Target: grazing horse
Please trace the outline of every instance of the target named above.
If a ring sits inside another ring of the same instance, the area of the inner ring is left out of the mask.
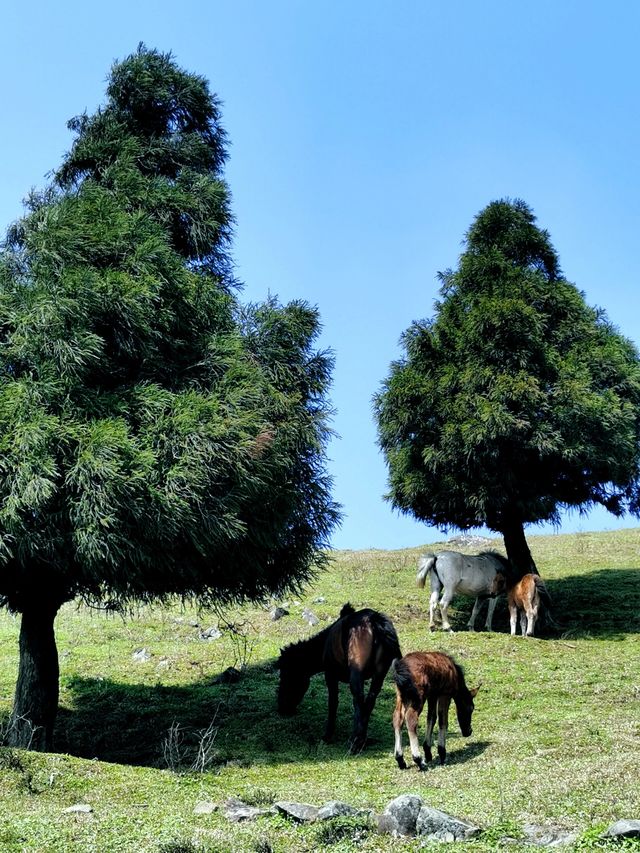
[[[536,621],[543,605],[549,612],[551,605],[551,598],[541,576],[530,573],[524,575],[520,580],[510,577],[496,575],[493,582],[493,591],[496,595],[506,591],[510,617],[511,635],[515,635],[519,611],[522,636],[530,637],[534,635]]]
[[[430,631],[435,630],[435,613],[441,591],[440,607],[443,630],[451,631],[447,613],[449,605],[455,594],[467,595],[476,597],[467,628],[473,632],[476,619],[482,603],[485,599],[489,599],[486,623],[486,630],[491,631],[493,614],[497,600],[492,589],[494,579],[498,573],[511,575],[513,570],[508,559],[499,553],[492,551],[485,551],[475,556],[462,554],[454,551],[441,551],[436,554],[428,553],[420,557],[416,581],[420,588],[424,588],[427,575],[430,580]]]
[[[448,725],[448,713],[451,700],[455,702],[458,720],[462,734],[467,737],[472,734],[471,720],[474,707],[474,699],[480,686],[470,690],[466,685],[462,668],[449,655],[439,652],[413,652],[392,663],[392,676],[396,686],[396,702],[393,718],[395,737],[395,758],[400,769],[406,769],[402,744],[402,723],[406,722],[412,757],[419,770],[424,771],[427,767],[420,751],[417,733],[418,720],[426,701],[428,705],[426,734],[423,746],[426,763],[432,760],[431,748],[437,711],[438,723],[438,755],[441,766],[446,762],[446,736]]]
[[[323,740],[330,741],[334,735],[338,701],[339,682],[349,683],[353,698],[354,714],[350,748],[352,753],[360,751],[365,745],[369,719],[385,677],[393,660],[401,656],[398,638],[391,620],[383,614],[371,609],[356,610],[349,604],[345,604],[341,609],[339,618],[331,625],[310,638],[288,646],[282,650],[277,666],[281,670],[278,692],[278,711],[284,715],[292,715],[308,689],[312,675],[323,671],[328,692],[328,717]],[[364,682],[371,678],[371,686],[365,699]]]

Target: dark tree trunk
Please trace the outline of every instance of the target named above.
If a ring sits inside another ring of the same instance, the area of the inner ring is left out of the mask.
[[[517,519],[505,519],[502,523],[502,527],[501,532],[503,536],[508,558],[520,576],[530,573],[539,574],[536,566],[529,549],[525,536],[523,523]]]
[[[54,622],[58,609],[57,605],[35,603],[26,607],[22,615],[19,645],[20,661],[14,703],[7,740],[10,746],[46,751],[51,751],[53,744],[53,730],[58,706],[59,688],[59,665],[54,630]]]

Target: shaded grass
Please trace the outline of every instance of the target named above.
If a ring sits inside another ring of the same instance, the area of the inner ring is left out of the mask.
[[[533,554],[552,594],[561,631],[542,641],[508,637],[506,608],[499,604],[494,621],[499,633],[428,633],[428,592],[414,588],[419,549],[336,553],[331,567],[298,603],[289,600],[290,616],[273,624],[265,607],[229,610],[220,641],[199,640],[199,630],[216,624],[217,616],[179,609],[143,608],[130,620],[67,605],[56,623],[61,662],[61,708],[55,735],[59,754],[39,755],[0,749],[0,850],[170,850],[265,850],[412,850],[419,844],[380,837],[349,821],[326,827],[295,827],[276,815],[248,825],[229,825],[220,814],[193,815],[195,802],[237,796],[261,806],[282,798],[318,803],[339,798],[377,812],[399,793],[417,793],[434,806],[476,822],[486,829],[484,836],[468,845],[471,850],[495,850],[503,833],[515,835],[526,822],[576,829],[583,834],[577,847],[595,846],[598,828],[616,819],[640,815],[637,787],[640,730],[640,530],[530,538]],[[345,686],[341,690],[336,743],[328,746],[320,741],[326,713],[326,691],[321,677],[314,678],[297,716],[283,720],[275,714],[276,673],[272,667],[282,645],[308,636],[335,618],[344,601],[385,610],[394,621],[404,650],[435,648],[452,653],[465,667],[469,684],[484,682],[477,699],[473,738],[466,740],[452,727],[448,741],[449,764],[421,773],[397,770],[392,754],[393,689],[387,681],[375,707],[366,752],[356,757],[347,754],[352,702]],[[205,773],[169,772],[162,747],[174,723],[184,731],[185,772],[202,732],[213,722],[216,730],[210,762]],[[17,621],[4,613],[0,617],[0,714],[9,712],[16,671]],[[238,684],[214,684],[215,677],[230,665],[248,664]],[[472,601],[458,598],[451,609],[454,627],[466,625]],[[61,810],[81,800],[94,806],[92,815],[66,816]],[[312,630],[300,619],[303,606],[313,608],[322,623]],[[134,663],[131,654],[142,646],[152,654],[148,662]]]

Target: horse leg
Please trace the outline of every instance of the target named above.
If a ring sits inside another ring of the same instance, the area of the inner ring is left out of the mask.
[[[535,606],[531,606],[527,611],[527,618],[528,622],[527,627],[526,636],[530,637],[534,635],[535,625],[537,617],[537,609]]]
[[[436,575],[432,571],[431,580],[431,592],[430,596],[429,625],[431,631],[436,631],[435,615],[442,586]]]
[[[453,597],[453,593],[449,593],[446,589],[440,602],[440,607],[442,619],[442,626],[443,630],[447,631],[452,632],[450,624],[448,620],[448,607]]]
[[[527,616],[524,608],[520,613],[520,621],[521,633],[523,637],[526,635],[527,629]]]
[[[476,597],[468,624],[468,631],[475,631],[475,624],[479,611],[481,607],[482,601],[480,597]]]
[[[518,615],[517,608],[515,604],[509,603],[510,621],[510,625],[511,635],[515,637]]]
[[[429,762],[432,760],[432,753],[431,749],[433,741],[433,733],[436,721],[437,701],[436,697],[429,697],[428,702],[427,720],[425,736],[423,747],[426,761]]]
[[[350,678],[350,687],[352,694],[354,711],[353,728],[350,749],[351,754],[358,752],[365,746],[367,724],[364,694],[364,680],[361,672],[352,668]]]
[[[417,732],[419,713],[415,708],[411,707],[406,709],[406,722],[412,757],[419,770],[423,771],[427,769],[427,765],[425,763],[420,750]]]
[[[377,698],[381,690],[386,675],[386,671],[383,673],[376,673],[372,678],[371,683],[365,702],[365,726],[367,726]]]
[[[445,764],[446,756],[446,737],[448,726],[448,712],[451,699],[443,696],[438,698],[438,753],[441,766]]]
[[[493,597],[489,599],[486,623],[486,630],[490,632],[492,629],[492,622],[493,616],[497,603],[497,597]]]
[[[328,692],[328,713],[326,727],[323,740],[328,743],[332,740],[335,732],[335,728],[337,712],[339,692],[339,686],[337,678],[325,671],[325,681]]]
[[[407,766],[403,756],[402,737],[402,728],[405,718],[405,709],[399,694],[396,697],[396,703],[393,716],[393,724],[395,736],[395,752],[394,757],[400,769],[406,769]]]

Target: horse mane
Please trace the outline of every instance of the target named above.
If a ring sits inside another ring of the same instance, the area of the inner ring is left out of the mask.
[[[457,662],[453,661],[458,677],[458,693],[467,693],[469,692],[468,688],[466,684],[463,667],[459,664]]]
[[[506,575],[510,575],[514,573],[514,569],[509,559],[498,551],[492,549],[480,552],[479,556],[488,556],[494,558],[501,566],[501,572]]]
[[[298,666],[309,657],[310,652],[316,651],[320,654],[325,642],[328,633],[338,620],[356,613],[352,605],[347,602],[342,606],[339,616],[337,620],[312,636],[290,644],[281,649],[279,661],[279,669],[283,664],[286,666]]]
[[[284,663],[287,666],[296,665],[308,658],[309,652],[317,647],[320,651],[324,646],[326,636],[334,623],[308,638],[289,644],[281,649],[280,656],[278,660],[278,665],[281,670]]]

